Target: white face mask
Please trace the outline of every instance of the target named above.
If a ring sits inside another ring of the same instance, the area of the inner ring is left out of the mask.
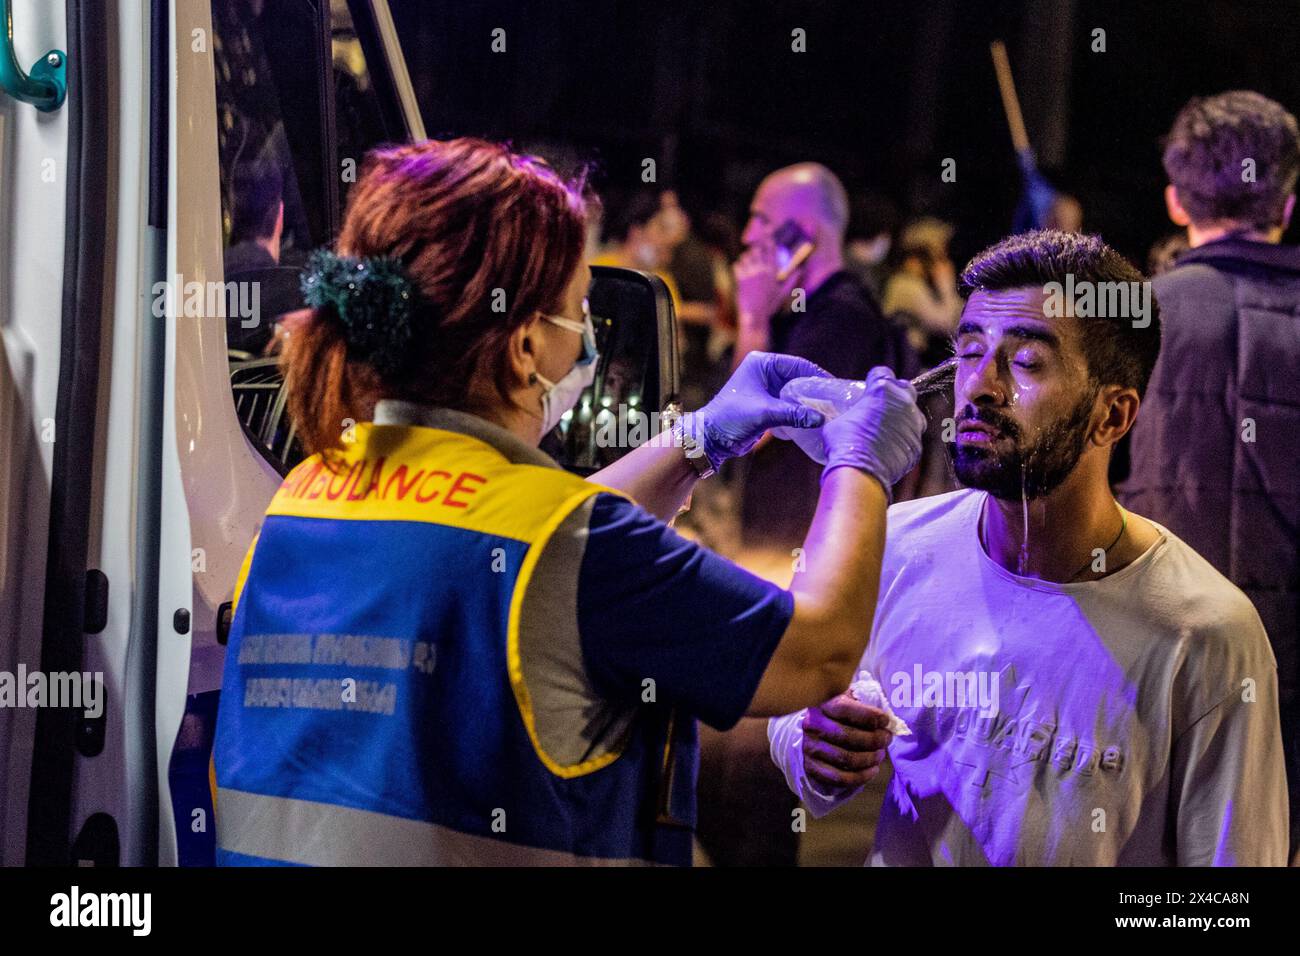
[[[547,435],[558,425],[564,414],[576,405],[582,393],[594,380],[598,355],[595,344],[595,332],[586,301],[583,301],[584,321],[580,323],[560,316],[543,315],[543,319],[555,325],[583,336],[583,350],[575,364],[558,382],[552,382],[539,372],[535,372],[536,378],[547,390],[542,397],[542,436]]]

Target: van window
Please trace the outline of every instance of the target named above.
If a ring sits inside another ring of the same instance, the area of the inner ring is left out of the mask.
[[[237,413],[252,442],[283,472],[302,457],[287,423],[275,360],[266,355],[277,317],[302,306],[297,276],[311,249],[334,242],[348,190],[355,181],[365,152],[379,143],[406,139],[366,4],[337,0],[212,0],[214,57],[227,308],[227,338]]]

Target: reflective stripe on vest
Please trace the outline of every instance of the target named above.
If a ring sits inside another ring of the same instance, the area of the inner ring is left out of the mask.
[[[259,859],[313,866],[617,866],[644,864],[638,860],[599,858],[516,844],[499,838],[482,837],[430,823],[324,803],[259,795],[235,790],[218,789],[217,823],[222,851]]]

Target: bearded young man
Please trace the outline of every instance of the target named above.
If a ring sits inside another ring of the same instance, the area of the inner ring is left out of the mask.
[[[1286,860],[1288,814],[1278,713],[1276,664],[1258,615],[1244,594],[1169,530],[1119,506],[1106,480],[1111,451],[1132,426],[1159,350],[1159,318],[1149,297],[1108,295],[1116,283],[1141,283],[1141,275],[1097,237],[1045,231],[1011,237],[975,257],[961,276],[965,306],[956,336],[955,441],[948,447],[962,491],[892,506],[878,606],[864,662],[911,733],[894,737],[889,749],[894,775],[884,802],[870,861],[877,865],[1282,865]],[[882,714],[846,693],[820,706],[771,721],[772,756],[796,792],[818,817],[854,794],[877,770],[883,754],[866,745]],[[1071,282],[1076,296],[1061,309],[1061,289]],[[1126,315],[1096,315],[1127,300]]]

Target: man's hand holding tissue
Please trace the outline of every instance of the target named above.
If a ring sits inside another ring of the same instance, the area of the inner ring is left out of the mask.
[[[889,730],[890,716],[886,711],[857,701],[848,691],[818,706],[808,709],[802,723],[802,754],[806,776],[817,790],[829,795],[858,788],[876,776],[893,736]]]

